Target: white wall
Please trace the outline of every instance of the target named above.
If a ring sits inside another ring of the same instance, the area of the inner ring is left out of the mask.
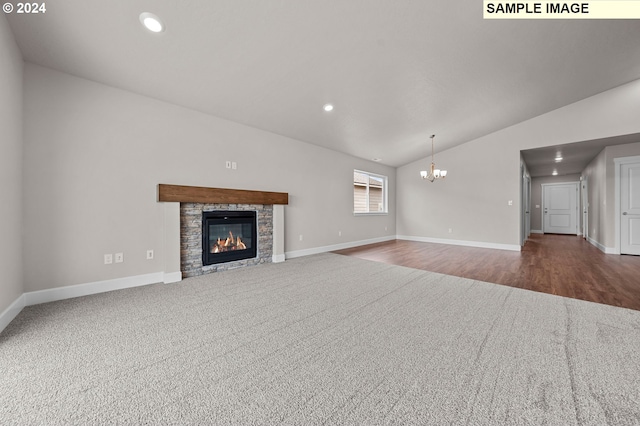
[[[608,201],[606,205],[605,227],[607,231],[605,235],[604,244],[607,248],[615,248],[616,244],[615,227],[615,204],[619,202],[615,192],[615,166],[614,159],[623,157],[640,156],[640,142],[634,143],[607,147],[605,150],[606,166],[605,164],[606,174],[606,198]]]
[[[623,157],[636,156],[640,155],[640,142],[606,147],[585,169],[582,173],[583,178],[588,180],[589,214],[589,238],[602,248],[614,252],[616,248],[615,221],[615,206],[618,201],[615,192],[615,166],[614,159]]]
[[[242,125],[27,63],[25,74],[25,258],[38,257],[25,268],[25,292],[152,273],[163,271],[166,253],[175,251],[164,247],[164,205],[155,201],[157,183],[288,192],[290,204],[285,207],[285,251],[290,252],[395,235],[395,169]],[[353,217],[352,175],[355,168],[389,176],[390,190],[389,215],[369,217]],[[103,253],[124,252],[124,264],[103,265]],[[237,161],[237,171],[225,169],[225,160]],[[145,261],[146,249],[155,249],[155,260]]]
[[[23,60],[4,16],[0,15],[0,183],[0,298],[0,315],[21,296],[23,291],[22,272],[22,169],[23,87]]]
[[[397,229],[399,235],[447,239],[515,246],[520,246],[520,150],[637,133],[640,129],[640,79],[627,84],[442,152],[436,154],[436,165],[449,171],[446,181],[431,183],[420,180],[419,171],[427,167],[428,159],[419,160],[399,168],[397,172]],[[433,129],[441,141],[447,138],[446,129]],[[508,200],[513,200],[513,206],[508,206]],[[449,227],[454,232],[448,233]]]
[[[581,175],[587,182],[588,188],[588,237],[590,241],[594,242],[602,248],[606,247],[605,241],[605,237],[607,233],[606,220],[606,162],[605,149],[603,149],[591,162],[583,171]]]

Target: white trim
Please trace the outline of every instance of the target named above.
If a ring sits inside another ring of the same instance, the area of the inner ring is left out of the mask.
[[[624,164],[635,163],[640,162],[640,156],[629,156],[627,157],[617,157],[613,159],[614,163],[619,164]]]
[[[178,271],[179,272],[175,272],[167,273],[168,272],[163,273],[163,283],[168,284],[182,281],[182,272]]]
[[[106,292],[116,290],[141,286],[151,284],[164,282],[163,272],[161,272],[147,274],[82,284],[30,292],[24,293],[25,305],[27,306],[78,297]]]
[[[287,260],[288,259],[322,253],[331,251],[338,250],[355,247],[363,245],[372,244],[380,242],[388,241],[397,239],[395,235],[390,235],[392,236],[388,236],[370,239],[338,244],[327,246],[318,247],[307,249],[292,251],[284,253]]]
[[[580,196],[581,194],[580,202],[580,206],[582,225],[582,233],[585,238],[589,237],[588,236],[589,218],[588,214],[589,200],[588,176],[581,176],[581,185]]]
[[[541,230],[531,230],[530,232],[533,234],[543,234],[543,231]]]
[[[16,316],[20,313],[25,306],[25,298],[23,293],[8,307],[0,314],[0,333],[7,327],[10,322],[14,320]]]
[[[598,242],[594,239],[588,236],[587,241],[606,254],[619,254],[619,252],[617,252],[615,248],[608,248]]]
[[[31,292],[27,292],[18,297],[0,316],[0,333],[17,316],[24,307],[39,304],[106,292],[158,283],[162,282],[167,283],[171,283],[181,281],[182,277],[181,272],[169,273],[159,272],[122,278],[68,286]]]
[[[614,163],[614,179],[615,183],[614,198],[615,231],[615,254],[621,254],[621,240],[620,236],[621,232],[620,215],[621,193],[621,184],[620,179],[622,171],[622,165],[627,164],[640,163],[640,156],[631,156],[627,157],[618,157],[613,159]]]
[[[386,216],[390,213],[386,212],[354,212],[353,215],[356,216],[369,216],[382,215]]]
[[[456,240],[452,239],[445,239],[426,237],[412,236],[398,235],[396,239],[432,243],[453,245],[474,247],[505,250],[514,251],[521,251],[521,245],[504,244],[484,242]]]
[[[284,262],[286,258],[285,254],[274,254],[272,257],[272,261],[273,263],[277,263]]]

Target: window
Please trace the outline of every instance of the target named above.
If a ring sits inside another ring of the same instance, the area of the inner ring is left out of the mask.
[[[388,212],[387,205],[387,177],[354,169],[353,181],[354,207],[354,214],[385,214]]]

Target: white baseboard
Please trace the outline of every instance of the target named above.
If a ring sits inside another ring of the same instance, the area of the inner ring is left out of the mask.
[[[543,234],[543,231],[541,230],[530,230],[530,233],[533,234]]]
[[[603,245],[597,241],[590,237],[586,240],[590,243],[606,254],[621,254],[614,248],[609,248]]]
[[[272,257],[272,261],[273,263],[277,263],[284,262],[286,258],[285,254],[281,254],[277,255],[274,254]]]
[[[18,297],[15,301],[0,314],[0,332],[2,332],[7,326],[21,311],[25,306],[25,299],[24,294]]]
[[[285,255],[286,259],[294,258],[332,251],[355,247],[370,244],[387,241],[393,240],[397,239],[395,235],[388,236],[364,240],[355,241],[351,242],[313,248],[294,251],[286,252]]]
[[[163,273],[163,282],[166,284],[174,283],[176,282],[180,282],[182,279],[182,272],[178,271],[178,272],[167,273]]]
[[[158,283],[174,283],[182,280],[182,276],[181,272],[168,273],[158,272],[147,274],[82,284],[29,292],[23,294],[6,309],[0,316],[0,332],[17,316],[24,307],[39,304],[95,294],[111,291],[141,286]]]
[[[163,272],[153,273],[116,279],[95,282],[49,289],[24,293],[25,305],[27,306],[83,296],[151,284],[164,282]]]
[[[484,242],[445,239],[426,237],[412,236],[398,235],[396,239],[405,240],[443,244],[464,246],[495,249],[513,251],[521,251],[521,246],[519,245],[504,244]]]

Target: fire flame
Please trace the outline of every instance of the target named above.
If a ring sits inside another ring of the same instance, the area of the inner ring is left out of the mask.
[[[228,251],[238,250],[242,250],[247,249],[246,245],[241,240],[240,236],[234,237],[230,230],[229,235],[230,236],[225,239],[218,238],[215,244],[211,248],[211,253],[220,253]]]

